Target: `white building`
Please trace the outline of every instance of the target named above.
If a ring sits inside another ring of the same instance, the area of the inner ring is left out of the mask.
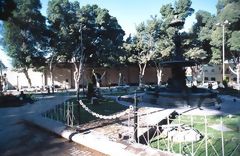
[[[8,70],[5,72],[7,74],[7,78],[9,85],[9,89],[13,88],[12,87],[13,85],[13,87],[21,89],[21,88],[26,87],[24,88],[29,87],[28,81],[24,73],[19,73],[14,71]],[[39,72],[32,71],[30,68],[29,72],[29,76],[31,80],[32,84],[32,86],[37,86],[41,87],[44,86],[44,77],[43,73]]]
[[[203,72],[200,79],[203,80],[204,77],[204,82],[213,81],[222,82],[222,65],[204,65],[203,68]],[[225,72],[226,80],[227,80],[231,83],[236,83],[237,81],[237,75],[232,72],[231,71],[229,67],[229,66],[233,69],[235,66],[231,63],[226,63],[225,66]]]

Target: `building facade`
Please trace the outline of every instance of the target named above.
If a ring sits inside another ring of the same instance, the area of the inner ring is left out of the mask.
[[[204,79],[204,82],[213,81],[222,82],[222,65],[204,65],[203,67],[203,71],[201,79]],[[230,66],[233,70],[234,68],[234,64],[230,63],[226,63],[225,66],[225,79],[230,83],[236,83],[237,81],[237,75],[232,72],[231,73]]]

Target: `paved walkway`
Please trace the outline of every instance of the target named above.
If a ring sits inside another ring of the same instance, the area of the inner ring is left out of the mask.
[[[222,95],[220,96],[222,100],[221,108],[219,111],[215,106],[209,107],[201,107],[201,109],[197,108],[198,107],[193,108],[187,107],[172,107],[167,110],[174,110],[181,114],[192,115],[224,115],[235,114],[239,114],[240,112],[240,98],[238,98],[226,95]],[[166,110],[166,108],[162,108],[162,107],[158,105],[154,105],[147,103],[141,102],[137,105],[140,107],[146,107],[155,108],[163,110]],[[122,101],[117,101],[121,104],[125,106],[129,106],[132,105],[131,103]],[[114,98],[113,96],[112,98]]]
[[[102,156],[106,155],[96,151],[67,140],[45,130],[30,124],[26,124],[22,119],[31,117],[30,118],[53,107],[58,104],[63,102],[72,96],[67,95],[63,95],[55,94],[58,96],[45,95],[47,96],[37,96],[38,101],[33,104],[28,104],[21,107],[9,108],[1,108],[0,111],[1,116],[0,117],[0,155],[4,156],[21,155],[29,156],[36,155],[54,155],[67,156],[71,155],[92,156]]]

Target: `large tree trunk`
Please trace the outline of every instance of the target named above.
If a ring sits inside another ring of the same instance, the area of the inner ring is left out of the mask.
[[[96,82],[96,86],[98,89],[101,85],[102,80],[104,77],[106,73],[106,71],[104,71],[104,72],[99,79],[99,77],[98,77],[94,70],[93,68],[92,73],[94,75]]]
[[[158,62],[154,62],[155,64],[156,69],[157,73],[157,85],[160,86],[162,81],[162,72],[163,70],[161,66]]]
[[[124,83],[121,82],[123,82],[122,79],[122,73],[119,73],[118,84],[118,86],[120,86]]]
[[[79,65],[77,65],[77,62],[73,62],[75,70],[74,72],[74,76],[75,90],[77,91],[79,87],[80,83],[80,81],[83,71],[83,62],[80,61]]]
[[[157,85],[160,86],[162,81],[162,69],[163,68],[157,67],[156,71],[157,69]]]
[[[54,93],[54,78],[53,71],[54,67],[53,62],[54,55],[53,55],[50,62],[49,66],[50,78],[52,90],[52,93]]]
[[[138,64],[139,68],[139,87],[142,87],[144,84],[144,76],[147,63],[143,63],[145,64]]]
[[[23,69],[23,73],[24,73],[27,79],[29,86],[30,87],[32,87],[32,83],[28,73],[28,69]]]

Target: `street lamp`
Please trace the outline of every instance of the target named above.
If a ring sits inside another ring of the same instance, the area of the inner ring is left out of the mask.
[[[223,36],[222,45],[222,64],[223,62],[222,69],[223,67],[222,72],[223,70],[222,78],[222,82],[225,78],[225,62],[224,64],[225,58],[225,26],[230,24],[228,20],[226,20],[222,23],[218,23],[215,25],[222,27],[222,38]]]

